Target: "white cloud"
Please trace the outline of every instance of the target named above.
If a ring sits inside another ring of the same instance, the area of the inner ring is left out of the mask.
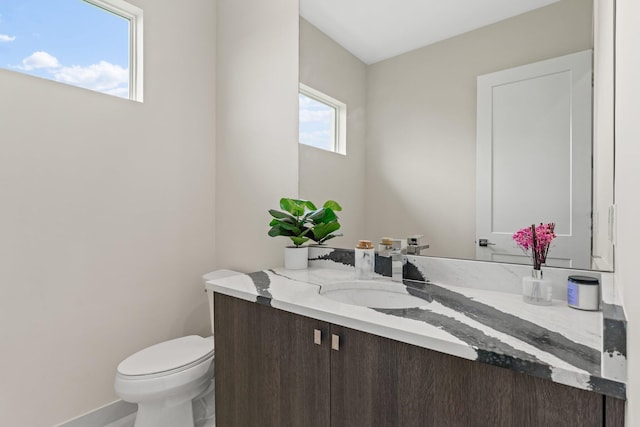
[[[327,110],[322,111],[316,110],[301,110],[299,113],[299,118],[300,122],[311,123],[325,123],[331,119],[331,112]]]
[[[97,64],[93,64],[85,67],[76,65],[69,67],[64,67],[57,69],[51,71],[54,77],[57,81],[103,92],[120,89],[119,86],[128,83],[129,75],[128,70],[118,65],[115,65],[105,61],[101,61]]]
[[[11,36],[3,34],[0,34],[0,42],[11,42],[15,40],[16,38],[15,36]]]
[[[45,69],[52,77],[56,81],[121,97],[128,98],[129,94],[129,71],[121,66],[112,64],[106,61],[100,61],[99,63],[86,66],[73,65],[71,66],[65,66],[61,65],[55,56],[43,51],[33,52],[32,55],[22,60],[22,65],[13,67],[25,71],[31,71],[37,69]]]
[[[16,68],[28,71],[36,69],[47,68],[56,68],[60,66],[57,58],[44,51],[37,51],[30,56],[22,60],[22,66],[16,66]]]

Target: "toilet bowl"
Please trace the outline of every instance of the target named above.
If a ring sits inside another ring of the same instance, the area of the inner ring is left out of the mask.
[[[206,338],[195,335],[191,335],[163,342],[144,349],[130,356],[118,365],[114,384],[115,392],[122,400],[139,404],[134,427],[194,427],[192,400],[210,387],[214,372],[214,336]],[[203,276],[204,281],[235,275],[240,273],[228,270],[218,270]],[[213,294],[208,292],[212,331],[213,333]]]
[[[125,401],[139,404],[135,423],[135,427],[193,427],[192,399],[199,395],[207,389],[213,377],[214,361],[214,344],[213,337],[204,338],[194,335],[171,340],[149,347],[134,354],[126,359],[118,366],[114,386],[116,394]]]

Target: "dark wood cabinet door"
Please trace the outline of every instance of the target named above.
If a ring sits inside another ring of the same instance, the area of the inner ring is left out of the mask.
[[[331,333],[340,336],[340,350],[331,352],[331,427],[385,426],[422,427],[430,426],[473,427],[535,427],[575,427],[603,426],[603,396],[515,372],[451,356],[354,330],[331,325]]]
[[[611,397],[607,396],[606,395],[604,404],[605,406],[604,415],[605,413],[605,420],[604,427],[625,427],[625,402],[626,401]]]
[[[268,307],[216,293],[214,301],[214,315],[216,352],[215,357],[215,385],[216,425],[227,427],[238,427],[267,426],[280,427],[291,426],[326,427],[330,425],[329,347],[327,338],[330,324]],[[314,345],[314,328],[322,331],[322,345]]]
[[[334,325],[331,325],[331,334],[339,336],[339,350],[331,349],[331,427],[402,426],[398,422],[398,402],[396,394],[398,389],[394,342],[377,336]]]

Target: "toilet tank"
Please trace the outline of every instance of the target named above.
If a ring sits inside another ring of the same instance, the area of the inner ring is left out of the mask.
[[[202,276],[204,284],[205,283],[211,280],[242,274],[233,270],[221,269],[206,274]],[[205,288],[207,296],[209,302],[211,331],[213,336],[214,330],[214,306],[213,302],[214,294],[212,291],[209,291]]]

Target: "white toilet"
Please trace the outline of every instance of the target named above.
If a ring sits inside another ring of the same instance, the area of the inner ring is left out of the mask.
[[[118,365],[114,386],[116,394],[125,401],[139,404],[134,427],[194,427],[192,404],[192,400],[206,390],[211,383],[214,372],[214,336],[206,338],[193,335],[162,342],[144,349],[127,358]],[[204,281],[240,274],[229,270],[219,270],[203,276]],[[213,332],[213,294],[208,292],[212,328]]]

